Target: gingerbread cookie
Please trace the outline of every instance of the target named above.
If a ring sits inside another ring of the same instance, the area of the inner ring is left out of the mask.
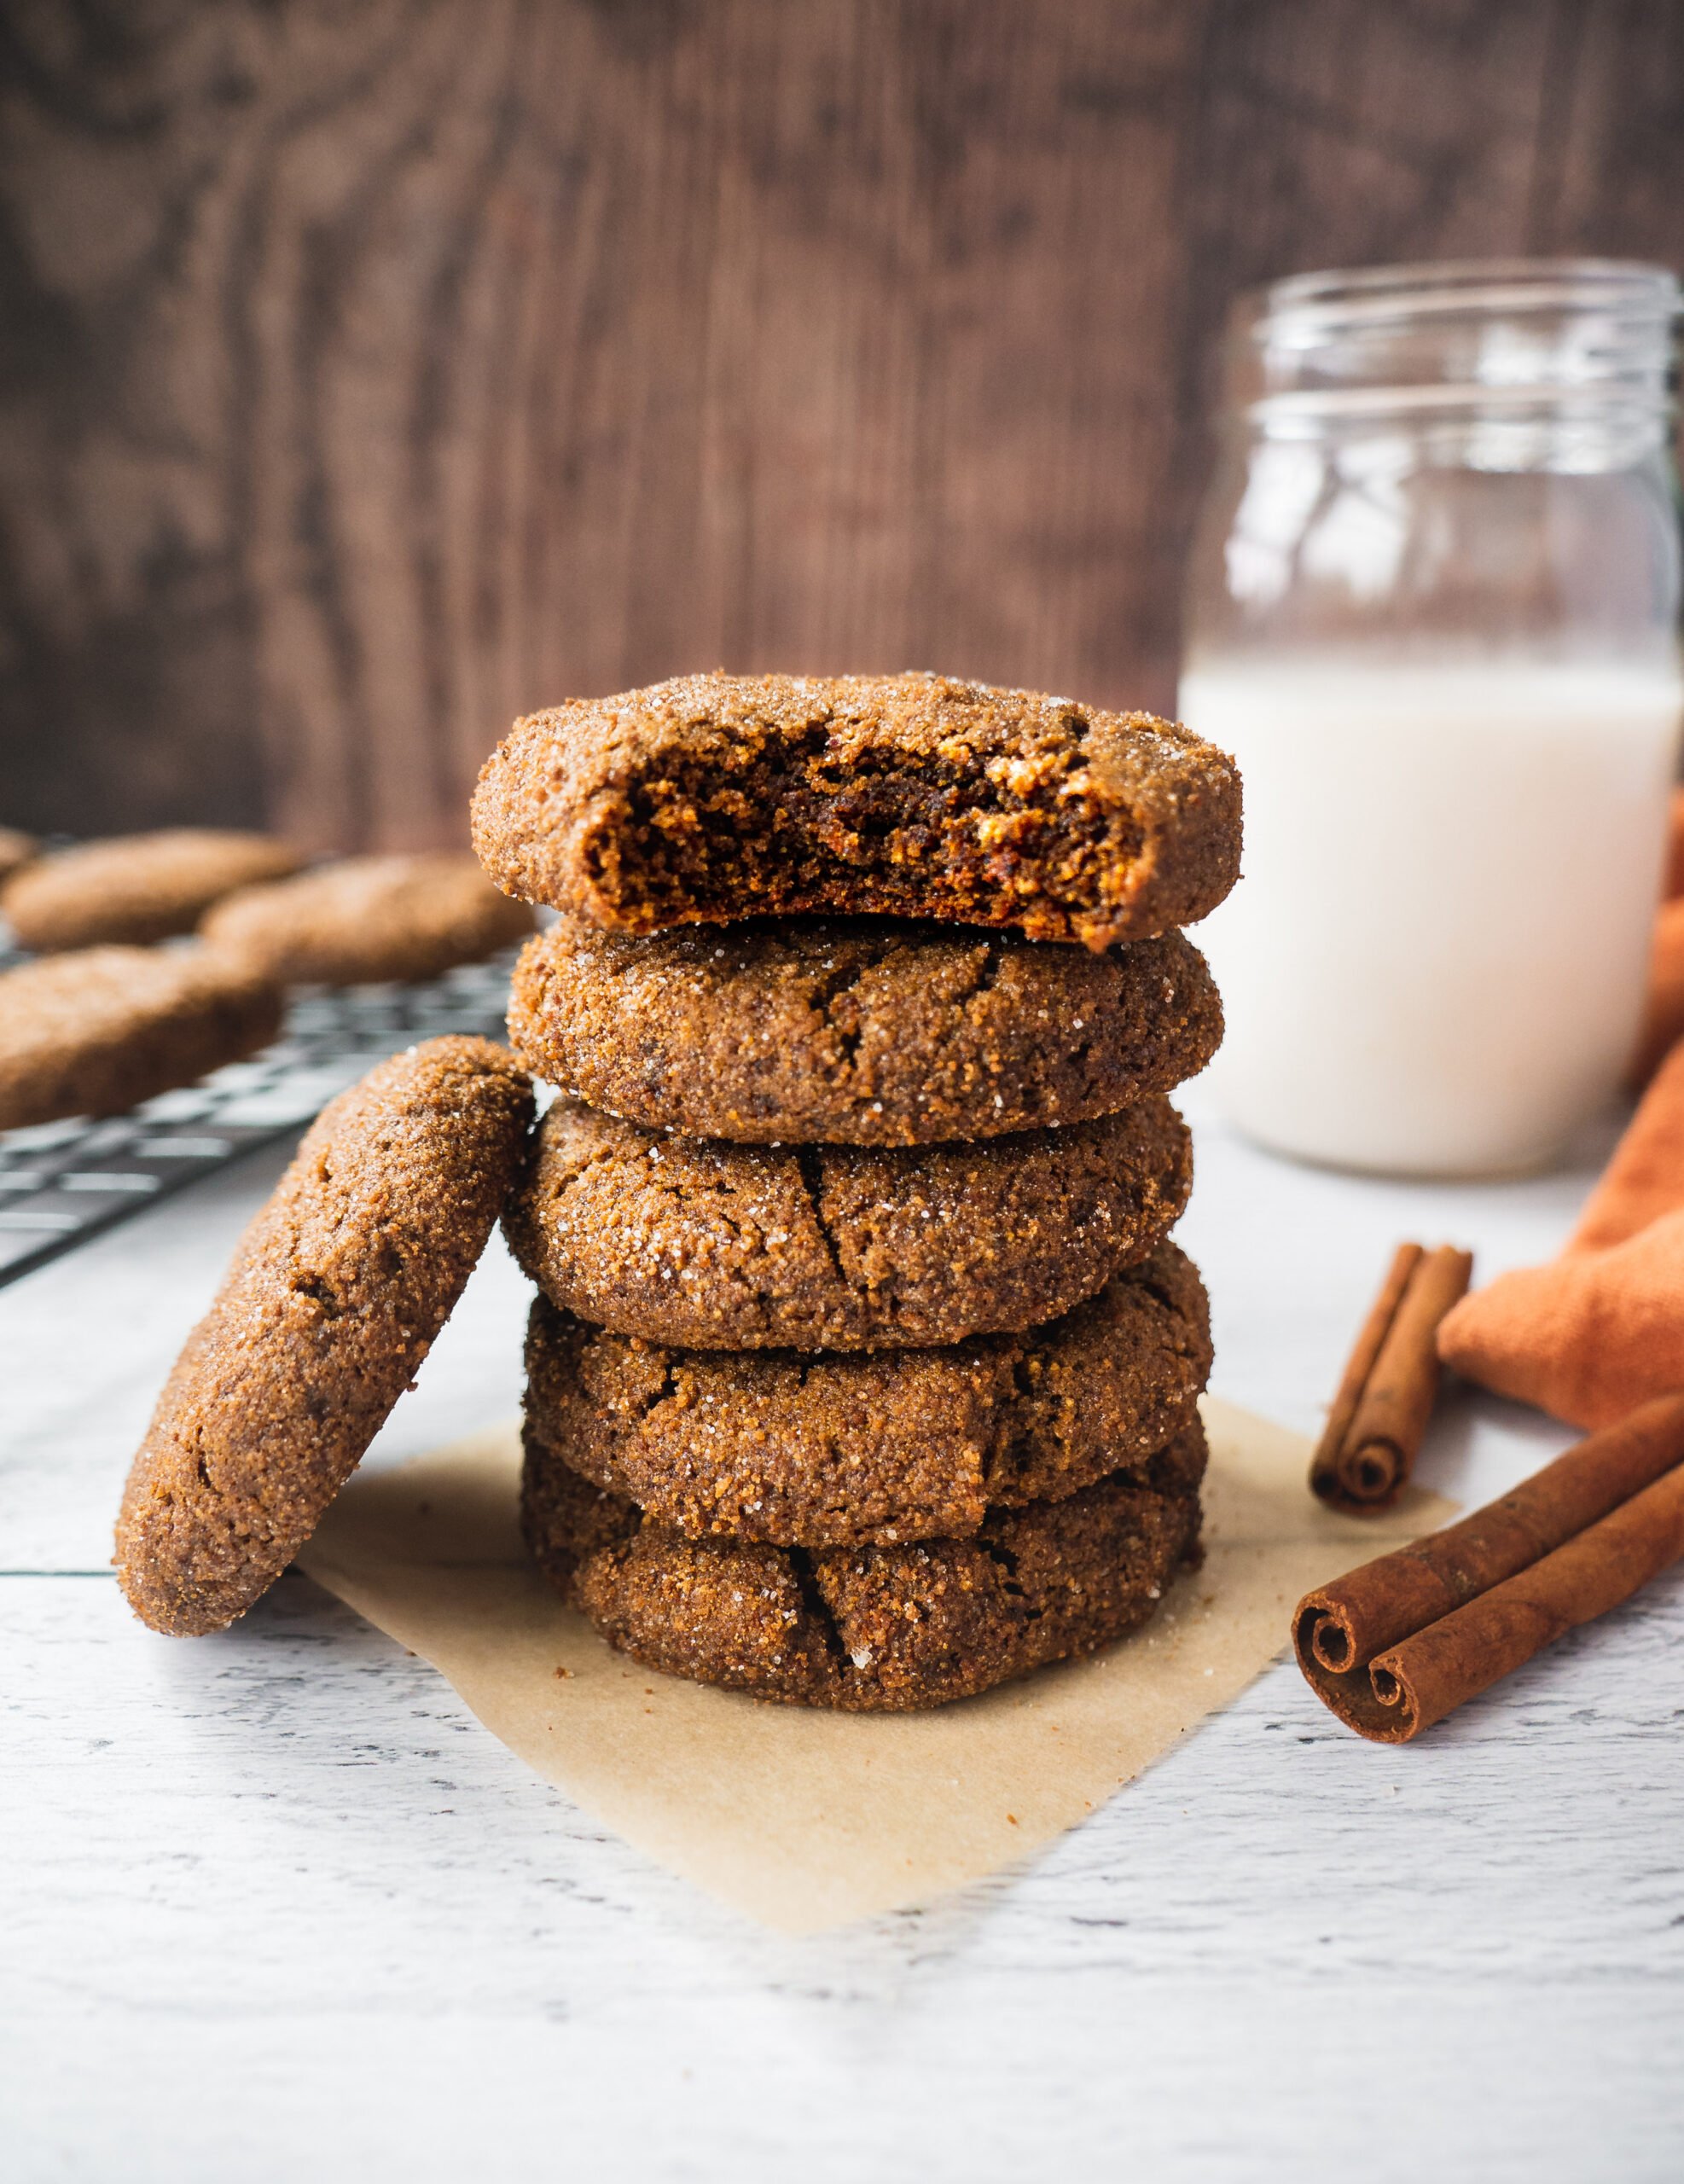
[[[539,1566],[613,1644],[653,1669],[771,1699],[857,1711],[920,1710],[972,1695],[1060,1658],[1090,1653],[1149,1619],[1182,1560],[1195,1552],[1201,1516],[1196,1490],[1160,1493],[1112,1475],[1063,1500],[990,1512],[974,1537],[909,1544],[808,1549],[690,1539],[582,1479],[543,1450],[530,1450],[523,1479],[523,1529]],[[1201,1470],[1202,1427],[1192,1426],[1184,1470]]]
[[[1158,1244],[1183,1208],[1192,1179],[1188,1134],[1168,1101],[1155,1096],[1098,1121],[975,1143],[903,1150],[842,1147],[769,1147],[665,1136],[563,1100],[543,1119],[528,1173],[504,1218],[514,1256],[553,1301],[584,1320],[653,1341],[702,1349],[852,1350],[951,1343],[982,1331],[1022,1329],[1065,1312]]]
[[[527,1340],[526,1438],[594,1484],[636,1502],[651,1519],[688,1535],[818,1548],[975,1535],[990,1507],[1065,1497],[1109,1473],[1127,1470],[1133,1484],[1169,1491],[1198,1485],[1175,1469],[1211,1365],[1208,1306],[1196,1269],[1168,1243],[1063,1317],[1020,1334],[984,1336],[950,1347],[809,1356],[786,1351],[733,1353],[665,1348],[590,1327],[540,1298],[533,1304]]]
[[[428,979],[458,964],[480,960],[532,930],[531,909],[496,892],[471,857],[443,853],[369,857],[342,860],[273,885],[242,890],[216,906],[201,923],[203,938],[285,983],[353,984]]]
[[[1240,777],[1231,760],[1182,728],[1143,713],[1112,714],[1063,699],[917,674],[826,678],[698,675],[598,700],[577,700],[520,721],[483,769],[473,805],[474,848],[500,888],[630,932],[763,914],[882,914],[1019,928],[1036,939],[1079,940],[1094,948],[1167,932],[1214,909],[1238,877],[1240,840]]]
[[[187,1341],[130,1472],[115,1536],[119,1580],[139,1617],[161,1632],[193,1635],[222,1628],[250,1606],[291,1560],[415,1373],[482,1252],[520,1160],[531,1111],[531,1085],[504,1050],[484,1040],[443,1037],[391,1058],[322,1111],[269,1203],[245,1234],[217,1299]]]
[[[36,857],[38,845],[32,837],[15,829],[0,826],[0,882],[3,882]]]
[[[112,946],[57,954],[0,974],[0,1129],[12,1129],[77,1115],[111,1115],[256,1051],[278,1035],[282,998],[276,986],[244,967],[220,961],[200,948],[171,951]]]
[[[0,892],[0,905],[21,946],[45,953],[107,943],[144,944],[191,931],[210,904],[237,887],[293,872],[302,861],[299,851],[259,834],[184,828],[96,840],[42,856],[20,870]]]
[[[874,921],[751,921],[727,926],[691,926],[636,939],[568,917],[528,944],[515,969],[509,1017],[510,1043],[529,1068],[594,1106],[650,1126],[746,1141],[810,1141],[904,1146],[1001,1135],[1106,1115],[1149,1093],[1166,1091],[1204,1067],[1222,1038],[1221,1006],[1202,956],[1177,932],[1104,953],[1031,943],[1017,935]]]

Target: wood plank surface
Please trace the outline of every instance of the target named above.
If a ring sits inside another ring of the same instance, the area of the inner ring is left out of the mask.
[[[938,667],[1116,701],[1170,703],[1184,541],[1205,467],[1221,322],[1237,288],[1315,264],[1529,250],[1684,257],[1684,9],[1655,0],[216,0],[113,10],[15,0],[0,12],[0,820],[86,831],[184,818],[268,819],[322,845],[457,840],[476,764],[518,709],[699,666]]]

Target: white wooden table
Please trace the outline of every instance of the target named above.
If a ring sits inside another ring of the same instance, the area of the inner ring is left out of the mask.
[[[160,1379],[284,1154],[277,1150],[198,1188],[0,1295],[0,2177],[125,2180],[654,2178],[1170,2178],[1646,2180],[1684,2178],[1684,1577],[1676,1572],[1407,1751],[1370,1747],[1341,1731],[1284,1663],[1086,1825],[1019,1870],[925,1909],[800,1943],[755,1930],[607,1835],[482,1732],[439,1677],[297,1576],[219,1640],[164,1641],[131,1621],[106,1567],[117,1489]],[[1405,1234],[1474,1245],[1483,1273],[1547,1254],[1567,1228],[1598,1155],[1547,1182],[1431,1190],[1359,1182],[1275,1163],[1201,1122],[1199,1185],[1182,1232],[1215,1296],[1218,1391],[1309,1432],[1392,1244]],[[489,1258],[371,1461],[424,1447],[516,1407],[524,1289],[500,1250]],[[1463,1397],[1437,1427],[1423,1475],[1466,1501],[1497,1492],[1566,1438],[1529,1414]]]

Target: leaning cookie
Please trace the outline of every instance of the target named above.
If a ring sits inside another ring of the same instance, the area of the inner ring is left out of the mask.
[[[187,1340],[130,1472],[115,1535],[119,1579],[137,1615],[160,1632],[195,1635],[222,1628],[249,1607],[289,1563],[414,1375],[481,1252],[517,1167],[531,1110],[531,1085],[504,1050],[484,1040],[444,1037],[391,1058],[322,1111],[269,1203],[245,1234],[216,1301]]]
[[[242,832],[184,828],[97,840],[42,856],[20,870],[0,892],[0,905],[20,946],[46,953],[107,943],[144,944],[191,931],[209,905],[237,887],[293,872],[302,860],[298,850],[266,836]]]
[[[1062,1318],[1018,1335],[982,1336],[955,1346],[808,1357],[788,1352],[731,1353],[668,1349],[589,1327],[539,1298],[533,1305],[526,1346],[526,1430],[529,1444],[552,1451],[573,1471],[685,1535],[819,1548],[973,1536],[991,1507],[1066,1497],[1110,1473],[1127,1470],[1133,1484],[1167,1490],[1197,1487],[1174,1467],[1211,1365],[1208,1305],[1196,1269],[1168,1243]]]
[[[1033,938],[1106,945],[1189,924],[1217,907],[1239,875],[1240,783],[1233,761],[1184,729],[1144,713],[1112,714],[1060,698],[919,674],[825,678],[698,675],[597,700],[577,700],[520,721],[483,769],[473,804],[473,845],[494,881],[508,893],[639,934],[676,924],[780,914],[880,914],[1019,928]]]
[[[355,984],[430,979],[456,965],[479,961],[531,931],[532,911],[497,892],[470,856],[444,854],[398,854],[346,859],[270,886],[243,890],[217,905],[204,920],[200,930],[206,943],[234,954],[283,983]]]
[[[1201,1511],[1196,1491],[1158,1493],[1114,1475],[1063,1500],[990,1513],[975,1537],[899,1545],[790,1550],[764,1544],[693,1541],[575,1476],[545,1451],[531,1450],[523,1476],[523,1531],[541,1568],[613,1645],[655,1670],[775,1700],[850,1711],[910,1711],[966,1698],[1059,1658],[1090,1653],[1149,1619],[1180,1563],[1196,1551]],[[1202,1428],[1192,1426],[1184,1468],[1198,1475]]]
[[[0,1130],[80,1115],[108,1116],[251,1054],[278,1035],[282,1015],[281,991],[259,974],[195,948],[170,951],[113,946],[66,952],[0,973]]]
[[[582,1319],[648,1340],[701,1349],[852,1350],[955,1343],[978,1332],[1022,1329],[1067,1311],[1158,1244],[1182,1210],[1192,1182],[1188,1133],[1168,1101],[1157,1096],[1097,1121],[979,1142],[904,1150],[828,1146],[779,1148],[665,1136],[562,1100],[544,1118],[528,1173],[505,1214],[505,1231],[520,1264],[554,1301]]]
[[[1017,935],[886,921],[764,920],[631,938],[566,917],[524,950],[514,973],[508,1023],[511,1044],[528,1067],[595,1106],[655,1128],[746,1141],[912,1145],[999,1135],[1101,1116],[1196,1074],[1221,1043],[1221,1006],[1202,956],[1178,932],[1103,953],[1032,943]]]

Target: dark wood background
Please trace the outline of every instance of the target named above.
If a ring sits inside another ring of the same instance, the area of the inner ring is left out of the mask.
[[[269,820],[325,845],[456,839],[477,763],[519,709],[711,665],[835,670],[926,665],[1117,701],[1170,702],[1183,545],[1203,474],[1218,328],[1237,288],[1311,266],[1524,251],[1684,258],[1684,6],[1677,0],[0,0],[0,821],[87,831],[185,819]]]

